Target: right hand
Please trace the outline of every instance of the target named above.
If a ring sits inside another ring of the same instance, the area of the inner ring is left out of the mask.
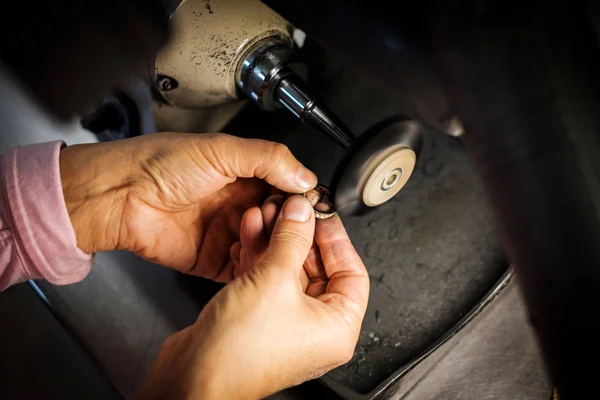
[[[246,272],[229,283],[204,308],[195,324],[169,337],[164,344],[142,392],[142,398],[257,399],[321,375],[351,359],[357,342],[369,295],[369,279],[366,269],[352,245],[338,216],[316,223],[311,204],[303,196],[292,196],[285,203],[276,219],[270,239],[266,235],[270,222],[257,206],[248,210],[243,219],[240,263]]]

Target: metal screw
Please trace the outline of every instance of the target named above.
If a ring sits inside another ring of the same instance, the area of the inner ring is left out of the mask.
[[[402,175],[402,169],[400,168],[396,168],[388,173],[383,180],[380,189],[383,191],[387,191],[393,188],[399,181]]]
[[[174,89],[178,87],[178,83],[175,79],[168,76],[162,75],[158,75],[157,80],[157,87],[162,91],[169,91]]]

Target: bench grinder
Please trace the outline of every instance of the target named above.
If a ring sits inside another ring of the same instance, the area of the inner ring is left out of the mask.
[[[285,20],[258,0],[184,0],[173,4],[169,3],[167,11],[170,15],[171,40],[157,55],[150,69],[157,90],[168,104],[175,107],[193,109],[212,107],[248,98],[265,111],[286,109],[302,121],[327,135],[348,150],[336,173],[333,190],[334,204],[338,212],[344,215],[359,214],[385,203],[397,194],[407,182],[413,172],[421,144],[421,128],[417,122],[409,118],[398,117],[382,122],[357,139],[342,122],[307,90],[305,83],[307,69],[294,50],[294,28]]]

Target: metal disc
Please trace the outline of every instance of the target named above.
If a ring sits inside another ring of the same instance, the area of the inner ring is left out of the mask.
[[[334,182],[334,203],[338,213],[342,215],[360,215],[375,207],[388,201],[396,195],[406,183],[412,174],[422,142],[421,127],[416,121],[405,117],[395,117],[379,123],[357,140],[338,168]]]

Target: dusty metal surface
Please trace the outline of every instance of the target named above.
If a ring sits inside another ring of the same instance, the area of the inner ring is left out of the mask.
[[[368,310],[354,358],[346,365],[331,372],[329,376],[357,392],[369,392],[396,370],[426,349],[448,330],[484,296],[500,277],[507,267],[485,198],[461,141],[438,132],[425,132],[424,144],[411,179],[395,198],[365,216],[343,218],[353,242],[368,268],[371,279],[371,292]],[[345,152],[316,131],[298,124],[290,117],[281,113],[259,115],[251,106],[230,127],[231,131],[248,136],[256,136],[280,141],[288,145],[297,157],[318,174],[320,182],[328,184]],[[344,81],[352,84],[337,82],[324,94],[328,105],[357,133],[363,132],[375,123],[403,110],[403,103],[410,101],[380,87],[355,79],[346,80],[349,75],[344,75]]]
[[[400,195],[367,216],[347,218],[344,221],[355,244],[369,271],[372,287],[369,306],[355,356],[350,363],[332,372],[330,376],[360,392],[370,391],[398,368],[416,356],[446,331],[483,296],[505,270],[506,266],[489,212],[475,176],[461,146],[451,139],[435,135],[411,179]]]
[[[513,272],[510,268],[477,305],[437,342],[418,357],[398,370],[375,389],[367,394],[358,394],[327,376],[321,378],[343,398],[354,400],[364,400],[376,398],[400,400],[441,399],[487,400],[502,399],[544,400],[549,399],[553,386],[548,378],[538,346]]]
[[[365,216],[343,218],[354,245],[366,264],[371,278],[371,293],[367,313],[354,358],[346,365],[331,372],[329,376],[358,392],[369,392],[403,365],[419,354],[438,339],[478,302],[500,277],[507,267],[484,195],[460,140],[438,133],[425,135],[425,144],[413,175],[397,197]],[[344,152],[325,145],[327,139],[290,120],[287,115],[267,115],[270,124],[247,120],[239,118],[240,128],[249,135],[255,134],[285,142],[304,163],[318,173],[321,182],[326,182]],[[271,125],[278,129],[266,129]]]
[[[185,108],[197,108],[218,105],[234,101],[238,98],[235,80],[235,73],[241,57],[251,45],[269,36],[276,36],[291,43],[291,28],[284,19],[257,0],[185,0],[177,9],[171,19],[172,34],[169,43],[156,55],[155,70],[156,77],[165,76],[174,78],[178,88],[160,91],[170,104]]]
[[[443,344],[438,351],[405,376],[402,383],[394,387],[383,396],[387,399],[394,400],[446,399],[483,400],[510,399],[515,400],[545,400],[551,398],[553,386],[548,378],[541,353],[532,328],[528,321],[527,312],[516,281],[514,277],[489,305],[456,335]]]

